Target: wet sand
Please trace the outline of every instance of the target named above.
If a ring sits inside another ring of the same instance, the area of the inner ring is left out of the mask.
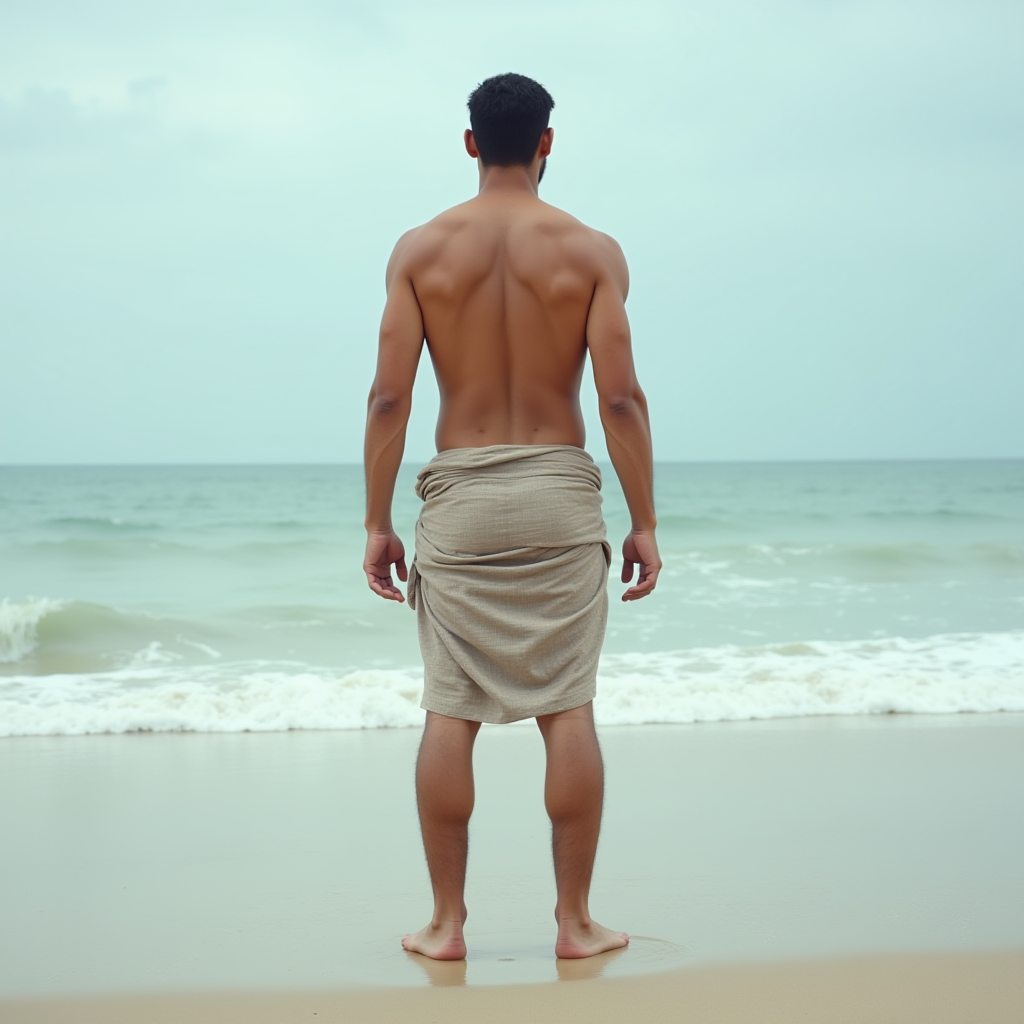
[[[684,1021],[720,1024],[806,1020],[821,1024],[917,1024],[1019,1024],[1024,1006],[1024,952],[850,959],[825,962],[700,969],[574,985],[549,984],[422,989],[377,989],[322,993],[128,996],[4,1004],[4,1020],[14,1024],[173,1024],[184,1022],[228,1024],[289,1024],[316,1020],[387,1024],[408,1021],[449,1021],[455,1024],[546,1022],[593,1024],[616,1021],[675,1024]]]
[[[470,958],[461,965],[436,965],[400,951],[398,937],[428,919],[429,900],[410,787],[417,737],[414,731],[26,738],[0,741],[0,1015],[4,1021],[177,1020],[462,1020],[772,1020],[1021,1020],[1024,969],[1024,715],[809,719],[716,725],[619,727],[601,733],[609,775],[606,820],[593,897],[594,916],[635,936],[629,951],[578,965],[553,960],[553,892],[541,795],[542,747],[533,727],[484,728],[477,748],[478,792],[468,885]]]

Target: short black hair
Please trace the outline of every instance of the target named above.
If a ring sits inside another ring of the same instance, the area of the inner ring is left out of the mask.
[[[506,73],[486,79],[471,93],[468,102],[471,127],[482,163],[486,166],[500,166],[529,165],[535,156],[542,134],[547,127],[554,100],[544,87],[530,78],[514,73]]]

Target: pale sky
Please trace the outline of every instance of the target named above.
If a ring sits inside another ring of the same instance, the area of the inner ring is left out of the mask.
[[[476,167],[462,149],[466,95],[485,76],[511,70],[538,78],[555,97],[555,144],[541,196],[620,240],[632,270],[630,310],[639,375],[651,405],[656,457],[663,460],[1024,457],[1024,4],[965,0],[741,0],[718,2],[363,2],[224,0],[0,0],[0,463],[358,461],[388,254],[401,232],[476,192]],[[423,357],[406,455],[415,462],[430,457],[436,401],[428,359]],[[592,390],[586,396],[591,449],[604,456]]]

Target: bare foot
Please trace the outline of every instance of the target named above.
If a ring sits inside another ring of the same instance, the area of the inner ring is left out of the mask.
[[[444,921],[438,924],[432,922],[418,932],[404,936],[402,940],[402,946],[406,951],[419,953],[436,960],[456,961],[466,958],[467,949],[463,935],[463,921]]]
[[[559,929],[555,947],[556,958],[577,959],[593,956],[606,951],[623,947],[629,944],[629,934],[610,930],[593,921],[584,922],[574,919],[559,920]]]

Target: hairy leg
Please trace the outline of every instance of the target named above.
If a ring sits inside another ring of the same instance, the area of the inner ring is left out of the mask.
[[[625,933],[611,931],[591,919],[588,904],[590,884],[600,829],[604,788],[603,764],[594,726],[592,703],[558,714],[537,717],[537,722],[545,742],[547,757],[545,804],[552,823],[553,849],[557,894],[555,914],[558,925],[556,956],[566,958],[581,958],[626,945],[629,940]]]
[[[463,928],[467,913],[463,900],[468,849],[468,825],[474,803],[474,787],[472,761],[473,745],[481,723],[453,718],[428,711],[416,769],[416,793],[425,852],[434,896],[434,912],[430,923],[418,932],[404,937],[401,943],[406,950],[442,960],[459,960],[466,956]]]

